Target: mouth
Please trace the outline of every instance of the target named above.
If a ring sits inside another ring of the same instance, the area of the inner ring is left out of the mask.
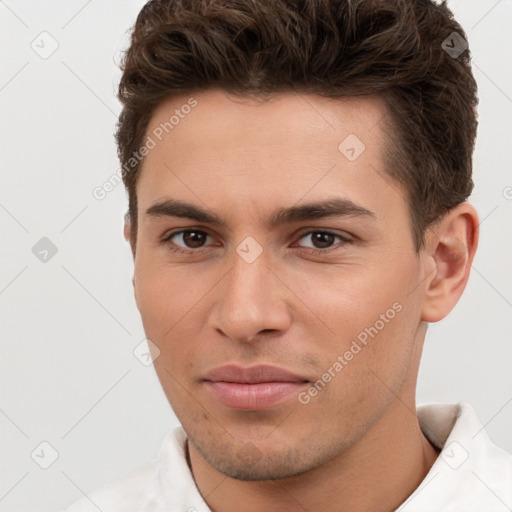
[[[261,365],[244,368],[236,365],[226,365],[210,371],[205,377],[203,381],[206,388],[217,401],[230,408],[245,410],[258,410],[270,408],[279,405],[292,397],[311,382],[307,379],[281,368],[267,365]]]

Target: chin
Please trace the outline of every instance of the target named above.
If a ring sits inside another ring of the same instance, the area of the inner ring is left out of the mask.
[[[219,472],[231,478],[243,481],[255,481],[278,480],[294,477],[305,473],[326,462],[330,458],[331,454],[319,458],[318,453],[307,453],[304,449],[305,445],[297,447],[268,447],[260,450],[254,443],[248,441],[244,446],[208,444],[204,442],[197,443],[189,437],[189,440],[206,461]]]

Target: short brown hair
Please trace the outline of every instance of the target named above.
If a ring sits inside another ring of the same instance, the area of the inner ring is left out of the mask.
[[[122,59],[122,74],[118,94],[123,107],[118,123],[116,135],[124,182],[129,195],[129,214],[132,220],[131,245],[135,249],[137,222],[136,185],[142,162],[130,160],[142,145],[151,115],[159,104],[172,96],[216,87],[241,96],[263,97],[272,93],[292,90],[334,98],[345,96],[378,95],[384,99],[391,114],[382,125],[390,143],[386,160],[386,172],[405,186],[408,193],[413,237],[418,251],[423,243],[425,230],[450,209],[466,200],[472,190],[472,157],[477,127],[477,86],[471,70],[469,49],[457,55],[444,51],[456,43],[466,48],[466,35],[444,2],[437,4],[429,0],[151,0],[139,13],[131,35],[131,44]]]

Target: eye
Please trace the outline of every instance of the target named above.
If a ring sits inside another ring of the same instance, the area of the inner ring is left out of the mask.
[[[197,229],[188,229],[170,233],[160,242],[167,245],[171,251],[184,254],[199,253],[206,250],[208,238],[213,239],[207,232]],[[299,247],[308,248],[310,253],[317,254],[325,254],[342,248],[334,245],[337,239],[341,246],[354,241],[347,236],[323,230],[314,230],[301,234],[300,240],[310,238],[310,245],[299,245]]]
[[[172,233],[166,236],[162,241],[162,243],[168,244],[173,251],[182,253],[199,252],[203,249],[208,237],[212,238],[209,234],[204,231],[193,229],[188,229]]]
[[[302,234],[300,240],[309,238],[312,244],[301,247],[310,247],[314,253],[323,253],[330,252],[330,250],[336,250],[337,247],[332,248],[337,238],[343,244],[352,242],[352,239],[346,236],[326,231],[316,230],[318,231],[312,231]]]

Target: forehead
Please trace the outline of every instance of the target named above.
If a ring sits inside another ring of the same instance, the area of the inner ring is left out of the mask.
[[[291,204],[306,198],[312,202],[334,193],[358,203],[401,200],[396,183],[389,192],[389,177],[385,176],[384,151],[388,142],[382,131],[382,121],[388,113],[384,101],[377,97],[346,98],[334,99],[294,92],[274,94],[267,100],[233,96],[221,90],[208,90],[196,94],[177,96],[164,102],[153,112],[145,135],[155,143],[144,159],[137,191],[140,209],[146,209],[157,199],[171,196],[213,207],[244,207],[256,213],[267,203],[271,207]]]
[[[244,138],[253,139],[257,134],[257,141],[284,147],[311,140],[311,134],[317,139],[330,139],[329,135],[340,138],[345,132],[357,134],[366,139],[371,131],[372,144],[378,142],[380,131],[374,129],[389,111],[383,100],[377,96],[328,98],[305,93],[289,92],[272,94],[266,99],[235,96],[222,90],[212,89],[195,94],[176,96],[161,103],[155,110],[148,124],[147,134],[160,130],[162,138],[192,145],[198,141],[194,139],[194,134],[200,131],[202,145],[220,140],[223,144],[215,149],[231,150],[239,147]],[[253,144],[254,150],[259,149]],[[248,144],[244,149],[250,149]]]

